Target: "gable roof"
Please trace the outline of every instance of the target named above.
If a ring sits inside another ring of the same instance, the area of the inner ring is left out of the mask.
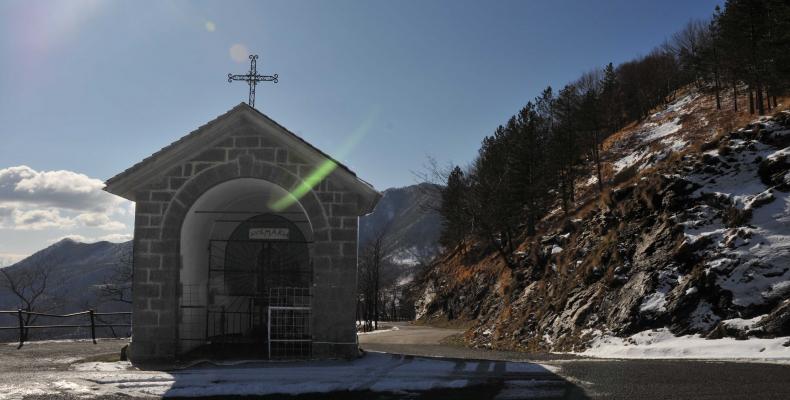
[[[286,138],[294,140],[304,148],[322,158],[333,161],[338,167],[337,171],[354,185],[356,189],[379,199],[382,195],[374,189],[372,185],[361,179],[349,168],[258,110],[243,102],[228,111],[161,149],[106,181],[104,190],[135,202],[134,193],[135,189],[149,182],[154,178],[180,163],[188,160],[207,148],[219,142],[227,136],[229,130],[221,128],[230,126],[240,118],[249,117],[271,124]]]

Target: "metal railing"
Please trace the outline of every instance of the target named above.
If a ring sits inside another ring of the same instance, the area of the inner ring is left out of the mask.
[[[132,312],[98,312],[91,310],[62,315],[34,312],[19,309],[15,311],[0,311],[0,315],[16,315],[18,320],[18,326],[10,326],[0,327],[0,331],[14,329],[19,331],[19,344],[18,349],[22,347],[27,338],[29,329],[49,329],[72,328],[90,328],[92,341],[96,345],[96,328],[131,327],[132,323],[116,324],[106,323],[101,320],[103,316],[113,316],[126,315],[131,316]],[[89,319],[90,324],[69,324],[47,325],[26,325],[24,316],[32,316],[52,318],[72,318],[83,315],[87,315]],[[96,322],[99,318],[99,323]]]

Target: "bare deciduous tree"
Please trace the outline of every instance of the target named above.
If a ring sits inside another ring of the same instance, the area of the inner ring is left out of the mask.
[[[99,289],[99,295],[101,303],[114,302],[128,304],[132,304],[132,276],[133,272],[132,263],[132,255],[131,248],[126,248],[122,253],[114,266],[110,275],[105,278]]]
[[[52,267],[58,264],[58,260],[51,258],[40,258],[27,265],[0,269],[0,287],[14,295],[18,301],[18,309],[29,312],[22,317],[24,325],[28,326],[33,324],[38,319],[38,315],[29,313],[45,313],[56,309],[62,302],[58,295],[59,285],[51,279]],[[25,329],[22,339],[27,340],[29,335],[29,330]]]
[[[363,321],[363,330],[368,331],[378,329],[378,321],[380,313],[379,302],[380,304],[381,273],[382,267],[391,252],[386,240],[387,234],[387,228],[380,231],[360,252],[358,271],[358,291],[357,308],[358,320]]]

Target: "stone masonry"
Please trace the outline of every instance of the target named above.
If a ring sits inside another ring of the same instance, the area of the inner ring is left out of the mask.
[[[305,178],[316,170],[316,163],[310,163],[249,122],[247,112],[225,129],[229,134],[200,153],[172,167],[135,189],[133,197],[136,202],[133,263],[133,341],[130,355],[135,362],[166,361],[178,358],[179,285],[181,224],[192,204],[206,191],[216,185],[229,180],[248,177],[270,181],[289,191],[304,183]],[[316,358],[335,357],[351,357],[356,354],[355,305],[358,215],[366,206],[357,191],[337,175],[343,171],[336,170],[311,188],[299,201],[306,212],[313,230],[314,243],[310,246],[314,275],[313,334],[314,338],[313,353]]]

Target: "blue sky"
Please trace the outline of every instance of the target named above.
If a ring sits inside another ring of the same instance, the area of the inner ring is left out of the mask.
[[[259,73],[279,73],[280,83],[258,85],[257,108],[317,146],[335,155],[355,129],[372,118],[372,124],[360,142],[340,159],[378,189],[415,183],[412,171],[420,170],[430,155],[441,163],[467,164],[475,156],[481,139],[547,85],[561,86],[591,68],[645,54],[683,26],[689,19],[709,17],[718,1],[389,1],[0,1],[0,258],[28,254],[65,235],[121,239],[131,233],[131,215],[125,203],[102,197],[103,206],[58,204],[59,188],[47,183],[54,179],[95,190],[97,181],[106,179],[247,99],[247,85],[227,82],[226,73],[244,73],[249,68],[247,59],[233,60],[231,47],[259,54]],[[24,179],[48,188],[23,197],[2,195]]]

